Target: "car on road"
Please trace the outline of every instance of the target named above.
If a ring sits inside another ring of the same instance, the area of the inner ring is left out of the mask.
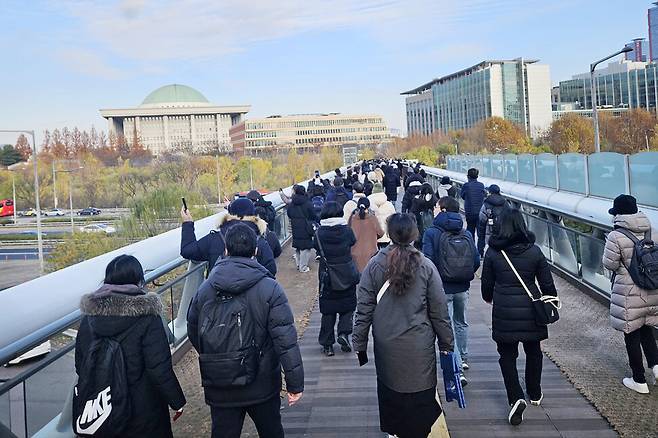
[[[65,216],[65,212],[59,209],[56,208],[45,212],[45,216],[50,217],[54,217]]]
[[[80,232],[91,233],[99,233],[112,234],[116,232],[116,228],[112,226],[105,224],[92,224],[80,227]]]
[[[35,209],[31,208],[27,210],[21,213],[23,214],[20,215],[27,217],[34,217],[37,215],[37,211]]]
[[[85,216],[100,215],[101,211],[102,210],[93,207],[89,207],[81,210],[77,212],[78,215]]]

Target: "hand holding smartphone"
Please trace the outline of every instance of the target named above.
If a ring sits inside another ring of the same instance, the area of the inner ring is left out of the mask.
[[[185,211],[188,211],[188,208],[185,197],[181,197],[182,204]]]

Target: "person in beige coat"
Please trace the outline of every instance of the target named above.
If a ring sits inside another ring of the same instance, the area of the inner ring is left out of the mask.
[[[358,200],[357,208],[353,213],[348,223],[356,238],[356,244],[351,248],[352,257],[356,264],[359,272],[363,272],[370,259],[378,252],[377,240],[383,236],[384,232],[375,214],[370,209],[370,201],[366,198],[362,198]]]
[[[642,358],[642,350],[646,356],[647,364],[658,380],[658,350],[652,328],[658,326],[658,290],[650,291],[641,288],[634,283],[627,268],[630,264],[634,247],[633,241],[619,230],[624,229],[630,231],[639,239],[643,239],[647,231],[651,232],[651,223],[645,214],[638,211],[635,198],[629,195],[620,195],[614,201],[613,208],[608,211],[614,218],[614,229],[607,235],[603,259],[603,266],[613,272],[613,279],[610,303],[611,326],[624,333],[625,342],[633,377],[623,379],[623,385],[643,395],[649,393]],[[658,233],[653,232],[653,240],[658,242]]]
[[[353,192],[353,198],[349,200],[344,204],[343,209],[343,216],[346,222],[348,222],[352,214],[357,208],[357,204],[359,200],[366,197],[364,193],[364,186],[361,182],[354,182],[352,188]]]
[[[386,246],[390,243],[390,238],[388,235],[386,222],[389,216],[396,213],[395,207],[388,199],[385,192],[371,194],[368,198],[371,204],[371,208],[374,212],[385,234],[377,241],[379,248]]]

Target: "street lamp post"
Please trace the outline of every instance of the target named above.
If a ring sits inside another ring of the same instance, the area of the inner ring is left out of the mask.
[[[40,268],[40,274],[43,274],[44,270],[43,242],[42,235],[42,231],[41,214],[39,194],[39,180],[38,175],[37,152],[35,137],[35,134],[33,130],[0,130],[1,133],[29,134],[32,138],[34,178],[35,200],[35,204],[37,223],[37,231],[38,253]]]
[[[53,183],[53,187],[54,205],[54,209],[57,209],[58,205],[58,202],[56,190],[56,171],[57,173],[56,166],[56,161],[54,158],[52,162]]]
[[[620,54],[629,52],[633,50],[633,48],[627,46],[617,52],[591,64],[590,67],[591,92],[592,102],[592,113],[594,124],[595,148],[595,152],[598,153],[600,152],[600,143],[599,126],[597,106],[598,103],[597,100],[596,84],[594,74],[595,69],[597,65],[614,57]]]
[[[58,170],[55,172],[68,173],[69,175],[69,202],[70,214],[71,234],[74,235],[74,215],[72,199],[72,180],[73,176],[72,173],[77,170],[83,169],[85,167],[77,165],[79,166],[77,168],[69,169]]]

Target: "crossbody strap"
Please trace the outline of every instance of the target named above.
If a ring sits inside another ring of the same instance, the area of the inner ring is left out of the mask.
[[[501,252],[508,264],[509,265],[526,292],[532,301],[536,301],[536,300],[530,291],[521,277],[512,263],[504,250],[501,250]]]
[[[385,293],[388,289],[390,285],[390,281],[388,280],[387,279],[380,289],[377,295],[377,303],[379,303],[384,295]]]
[[[318,230],[316,230],[314,234],[319,248],[321,257],[324,259],[325,263],[327,263],[327,260],[325,256],[324,251],[322,246],[321,241],[319,237]]]

